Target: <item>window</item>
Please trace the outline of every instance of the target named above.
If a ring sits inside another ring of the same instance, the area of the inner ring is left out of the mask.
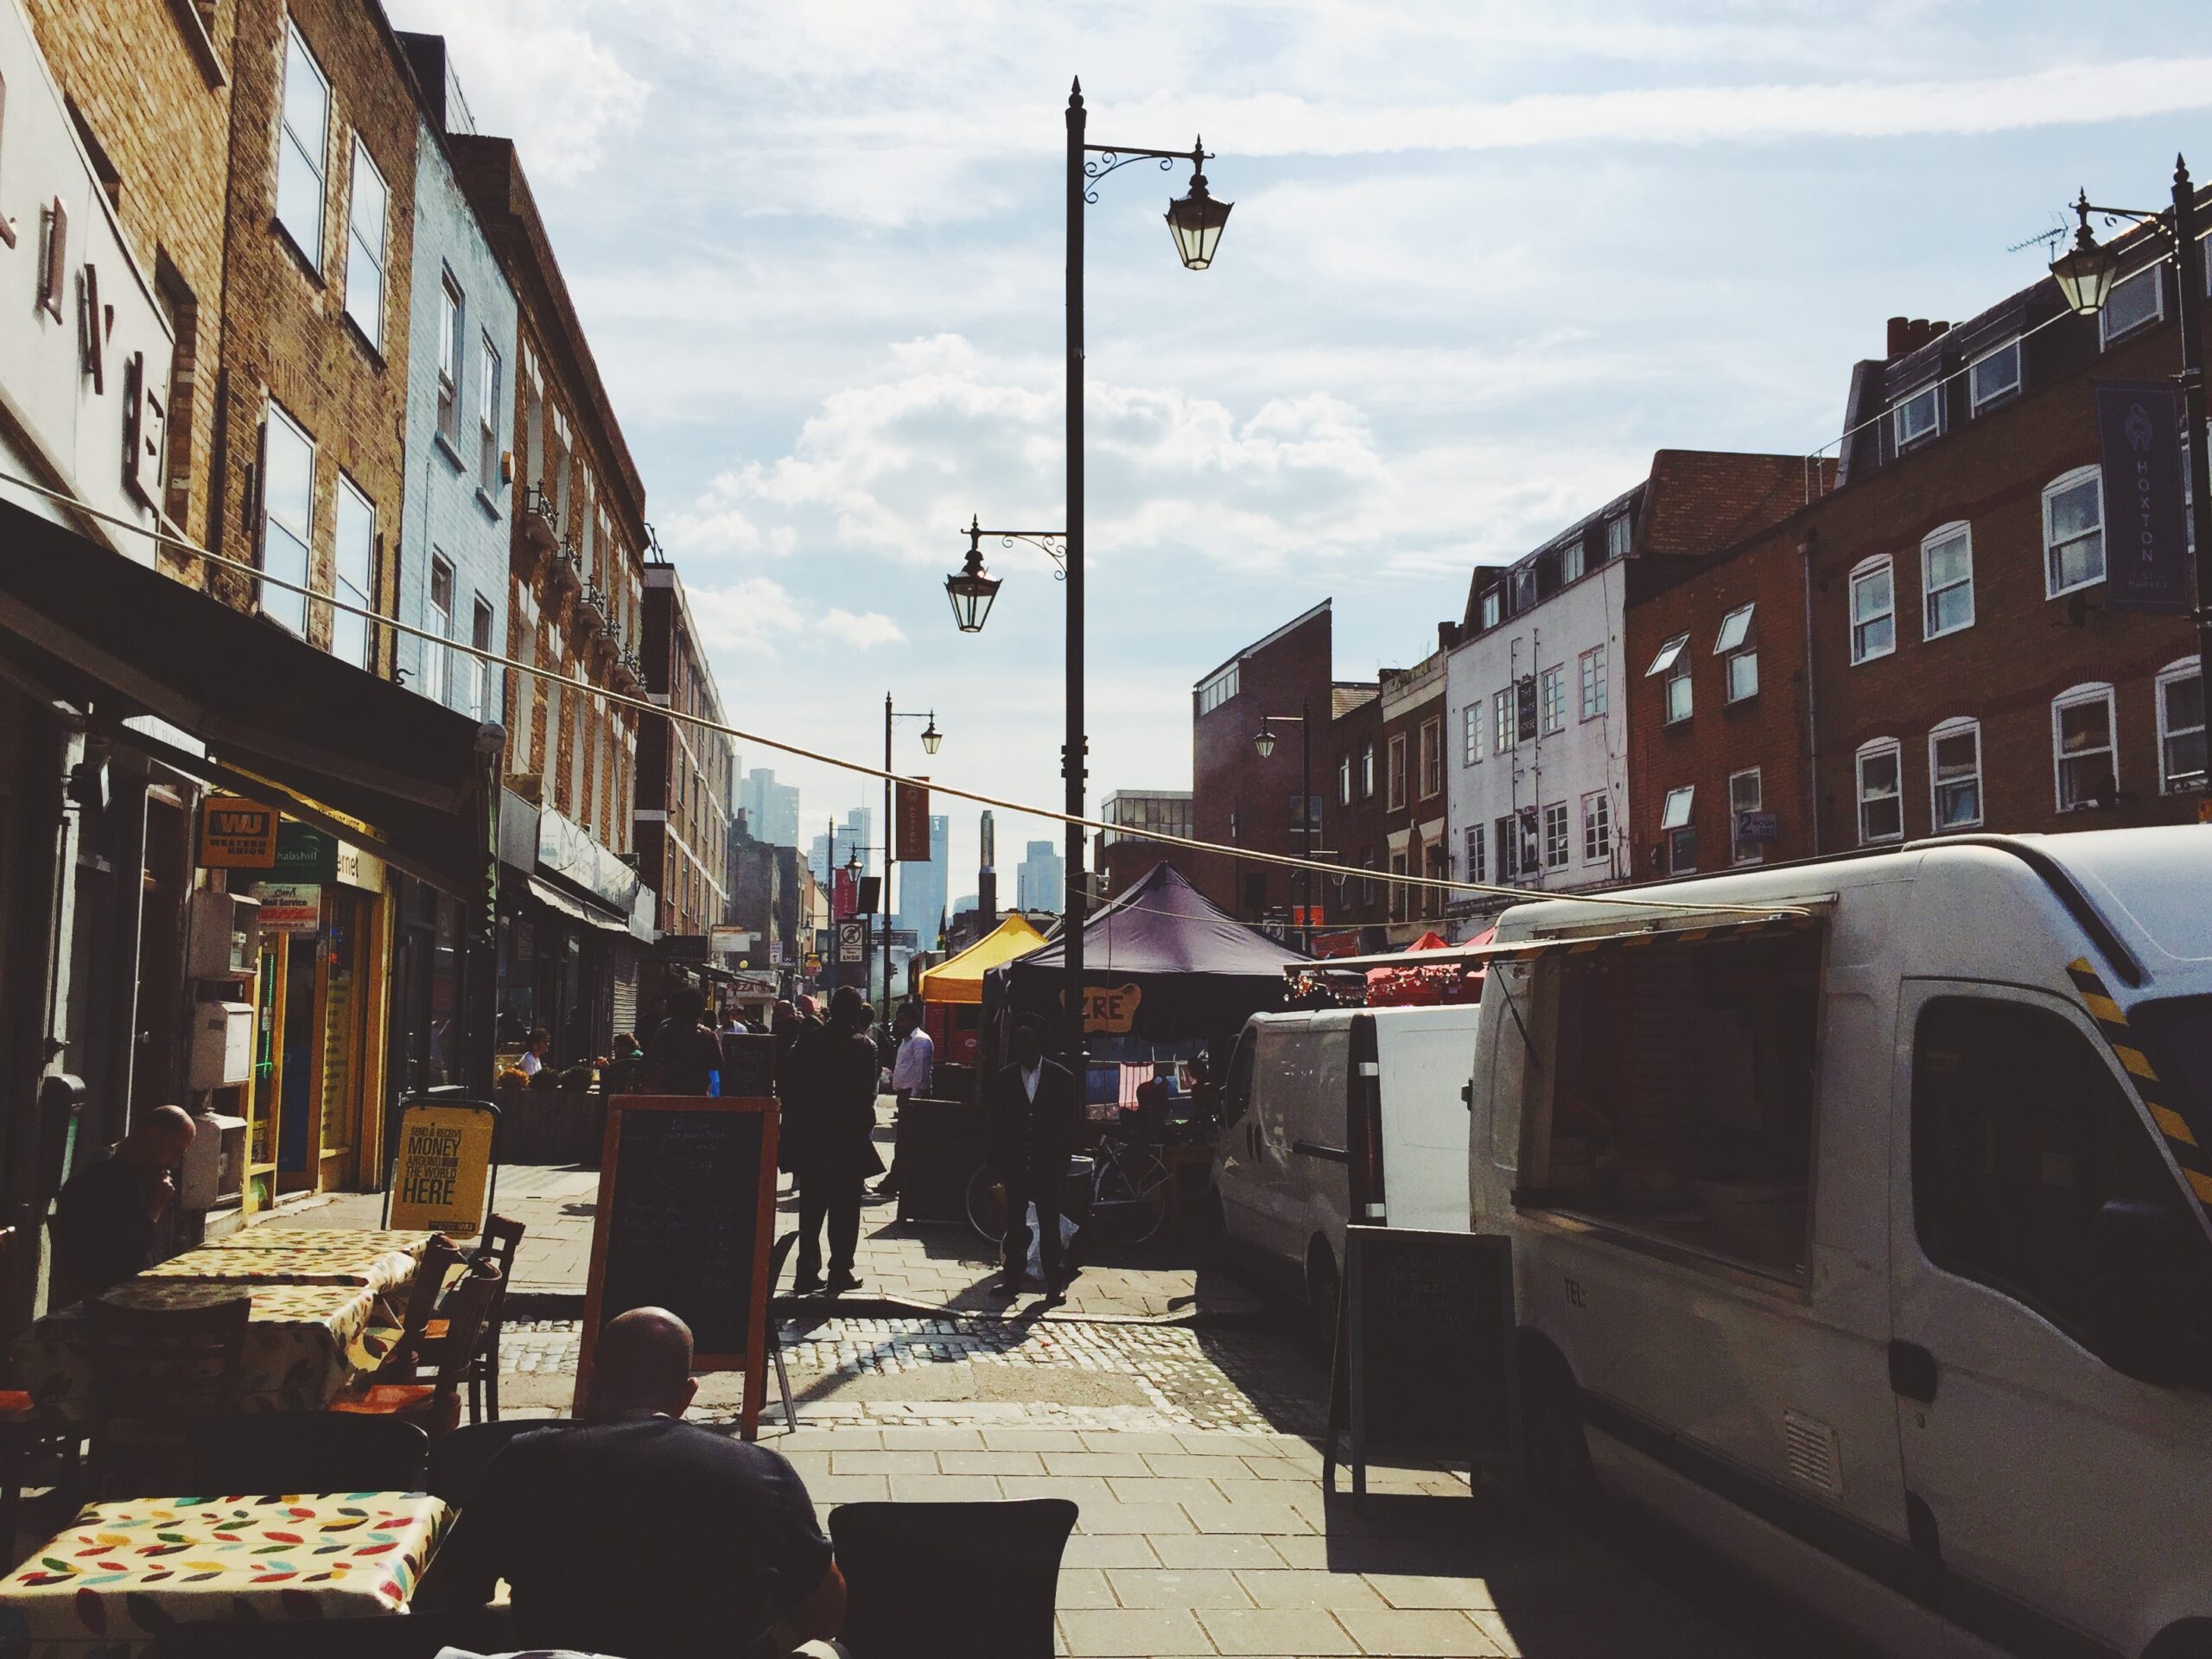
[[[1931,823],[1936,833],[1974,827],[1983,823],[1981,795],[1979,724],[1974,719],[1963,718],[1944,721],[1931,730],[1929,736]]]
[[[1478,823],[1467,827],[1465,832],[1465,874],[1467,880],[1477,883],[1487,880],[1485,853],[1485,830],[1484,825]]]
[[[1540,682],[1541,730],[1546,735],[1563,732],[1566,720],[1563,665],[1542,671]]]
[[[1894,588],[1891,560],[1885,556],[1865,562],[1852,573],[1849,584],[1851,622],[1851,662],[1856,665],[1891,653],[1895,647]]]
[[[1443,785],[1442,742],[1441,736],[1442,722],[1440,717],[1425,721],[1420,728],[1421,793],[1422,798],[1432,797],[1441,791]]]
[[[1910,1145],[1913,1223],[1922,1249],[1936,1267],[2024,1303],[2092,1349],[2124,1331],[2136,1298],[2113,1295],[2107,1228],[2111,1210],[2181,1214],[2185,1202],[2141,1117],[2097,1046],[2073,1023],[2046,1008],[1989,998],[1955,996],[1933,999],[1920,1012],[1914,1035]],[[2174,1231],[2177,1260],[2170,1269],[2190,1282],[2202,1282],[2202,1240],[2191,1221]]]
[[[1973,626],[1974,614],[1970,527],[1963,522],[1941,527],[1923,540],[1921,550],[1923,582],[1923,639],[1932,639]]]
[[[489,665],[482,656],[470,658],[468,712],[479,721],[487,718],[486,691]],[[479,652],[488,652],[493,647],[493,612],[490,604],[480,595],[475,600],[472,623],[471,641]]]
[[[453,447],[459,442],[459,408],[458,390],[463,299],[460,289],[448,272],[442,281],[436,420],[438,433]]]
[[[2157,678],[2156,691],[2161,753],[2161,786],[2165,793],[2202,789],[2206,780],[2207,751],[2204,688],[2196,657],[2171,664]]]
[[[1407,803],[1408,779],[1407,776],[1408,752],[1407,738],[1402,734],[1388,740],[1388,807],[1391,809],[1402,808]]]
[[[1582,653],[1579,659],[1580,719],[1586,721],[1602,715],[1607,711],[1608,690],[1605,671],[1605,647],[1600,646]]]
[[[1338,768],[1338,790],[1340,804],[1348,805],[1352,802],[1353,774],[1352,757],[1348,753],[1340,758]]]
[[[1480,626],[1484,631],[1497,627],[1502,620],[1502,595],[1500,588],[1493,588],[1482,594],[1480,605]]]
[[[1861,747],[1856,758],[1859,842],[1863,844],[1900,839],[1903,834],[1899,745],[1894,740],[1877,739]]]
[[[348,248],[345,308],[372,346],[381,349],[386,253],[388,190],[385,181],[357,135],[353,147],[352,189],[348,219]]]
[[[1749,603],[1728,613],[1722,620],[1716,639],[1714,654],[1725,657],[1726,701],[1733,704],[1756,695],[1758,689],[1758,654],[1752,635],[1755,606]]]
[[[1241,664],[1232,663],[1200,684],[1197,695],[1198,712],[1201,716],[1221,706],[1238,695],[1241,680]]]
[[[2163,316],[2163,289],[2160,262],[2149,264],[2113,283],[2100,316],[2101,340],[2107,346],[2160,320]]]
[[[1526,564],[1511,572],[1510,578],[1514,613],[1519,614],[1534,606],[1536,596],[1536,573],[1533,564]]]
[[[1632,536],[1631,517],[1624,512],[1607,522],[1605,556],[1609,562],[1626,557],[1630,549]]]
[[[1732,774],[1728,781],[1731,817],[1730,830],[1732,862],[1739,865],[1761,861],[1764,855],[1764,841],[1745,836],[1745,816],[1763,811],[1763,791],[1760,769],[1751,768]]]
[[[1545,805],[1542,810],[1543,859],[1546,868],[1564,868],[1570,861],[1571,838],[1568,807],[1564,802]]]
[[[1408,896],[1410,892],[1402,879],[1389,883],[1388,912],[1392,920],[1402,919],[1409,914]],[[1389,870],[1394,876],[1402,878],[1408,874],[1408,855],[1402,852],[1390,854]]]
[[[1648,670],[1646,677],[1664,675],[1665,722],[1670,724],[1689,718],[1693,709],[1693,690],[1686,650],[1689,636],[1682,632],[1664,643]]]
[[[1376,753],[1374,746],[1371,742],[1363,747],[1361,760],[1362,799],[1372,799],[1376,791]]]
[[[1377,901],[1377,884],[1371,873],[1376,869],[1376,855],[1373,849],[1370,849],[1362,855],[1361,868],[1369,873],[1361,881],[1362,904],[1371,909]]]
[[[1694,871],[1696,863],[1695,834],[1692,817],[1694,786],[1685,786],[1669,791],[1664,799],[1661,823],[1665,846],[1665,863],[1668,873],[1681,874]]]
[[[296,29],[287,28],[287,49],[277,161],[276,219],[313,270],[321,271],[326,180],[329,92],[327,81]]]
[[[2076,687],[2053,701],[2053,725],[2057,808],[2062,811],[2110,804],[2117,791],[2113,688],[2108,683]]]
[[[1494,824],[1499,880],[1510,883],[1522,873],[1522,867],[1516,855],[1519,836],[1516,817],[1509,814],[1497,818]]]
[[[1586,548],[1582,538],[1579,536],[1561,549],[1560,565],[1562,585],[1579,580],[1585,574]]]
[[[1941,423],[1941,385],[1931,385],[1894,404],[1892,412],[1895,448],[1900,451],[1938,434]]]
[[[1729,612],[1723,617],[1716,639],[1714,655],[1725,655],[1742,648],[1748,640],[1755,611],[1755,604],[1746,604]]]
[[[1424,874],[1431,882],[1440,883],[1449,881],[1447,849],[1444,842],[1439,841],[1424,848],[1423,855]],[[1446,888],[1441,886],[1432,886],[1421,890],[1421,912],[1432,917],[1441,917],[1449,897]]]
[[[1515,694],[1511,687],[1494,694],[1493,700],[1494,749],[1501,754],[1513,748],[1516,741],[1517,726]]]
[[[1969,370],[1970,398],[1973,410],[1978,414],[1984,407],[2019,391],[2022,384],[2021,346],[2017,336],[1973,362]]]
[[[44,247],[40,277],[38,304],[58,324],[65,320],[65,296],[68,270],[67,249],[68,214],[64,202],[56,195],[44,212]]]
[[[433,555],[427,629],[438,640],[452,639],[454,592],[454,566],[442,556]],[[423,652],[423,693],[435,702],[443,703],[447,699],[448,653],[443,646],[426,642]]]
[[[304,588],[308,582],[312,532],[315,454],[314,441],[272,403],[264,429],[263,454],[261,567],[269,576]],[[302,638],[307,631],[306,593],[260,583],[259,603],[263,613]]]
[[[1667,641],[1656,656],[1647,671],[1647,677],[1659,676],[1672,668],[1688,644],[1688,633],[1682,633],[1675,636]]]
[[[373,505],[342,474],[338,489],[335,531],[335,580],[334,595],[340,605],[359,607],[358,611],[333,608],[331,648],[334,656],[373,671],[373,638],[365,613],[374,609],[372,575],[375,542],[375,510]]]
[[[1479,698],[1463,708],[1463,766],[1474,764],[1483,760],[1483,740],[1486,710],[1483,702]]]
[[[479,485],[487,495],[496,495],[501,484],[499,474],[501,359],[487,334],[482,338],[480,349],[479,421]]]
[[[2101,470],[2084,467],[2054,481],[2044,493],[2044,513],[2047,596],[2053,597],[2103,581],[2105,573]]]

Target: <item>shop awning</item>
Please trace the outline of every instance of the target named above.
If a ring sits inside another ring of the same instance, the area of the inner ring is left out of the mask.
[[[486,911],[496,852],[492,818],[501,741],[499,732],[353,665],[71,530],[0,500],[0,665],[26,688],[87,709],[93,729],[176,767],[329,829],[391,864]],[[123,725],[131,716],[155,716],[205,745],[204,756]]]
[[[983,999],[983,976],[988,970],[1036,950],[1045,943],[1045,937],[1024,917],[1017,913],[1007,916],[994,931],[944,962],[923,971],[919,993],[924,1002],[980,1005]]]
[[[1755,934],[1797,931],[1818,925],[1821,917],[1810,912],[1786,911],[1768,914],[1719,915],[1708,912],[1665,913],[1609,930],[1501,942],[1491,941],[1426,951],[1411,963],[1405,951],[1285,964],[1285,974],[1298,977],[1381,969],[1429,970],[1457,964],[1475,971],[1493,962],[1533,960],[1545,956],[1580,954],[1601,949],[1630,949],[1655,944],[1696,943],[1719,934],[1745,938]]]
[[[627,933],[626,921],[566,893],[551,884],[533,876],[524,876],[523,881],[530,893],[542,903],[571,918],[609,931]]]

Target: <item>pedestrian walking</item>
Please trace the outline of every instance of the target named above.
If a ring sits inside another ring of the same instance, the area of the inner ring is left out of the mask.
[[[1060,1300],[1067,1284],[1060,1234],[1060,1196],[1082,1116],[1082,1103],[1071,1071],[1043,1055],[1043,1026],[1032,1015],[1015,1024],[1011,1039],[1012,1063],[993,1076],[987,1096],[990,1172],[1006,1192],[1006,1230],[1003,1240],[1003,1276],[993,1293],[1004,1299],[1019,1295],[1026,1276],[1030,1236],[1027,1214],[1034,1205],[1048,1300]]]
[[[923,1026],[919,1008],[912,1004],[902,1006],[896,1019],[899,1039],[892,1068],[892,1084],[896,1101],[896,1118],[902,1119],[907,1102],[915,1096],[927,1096],[933,1082],[934,1042]],[[870,1195],[879,1202],[897,1197],[901,1167],[894,1141],[894,1154],[890,1172]]]
[[[792,1143],[791,1167],[799,1186],[799,1237],[793,1291],[803,1295],[824,1287],[833,1297],[858,1288],[854,1263],[865,1182],[884,1168],[873,1146],[879,1071],[875,1049],[868,1036],[868,1007],[856,989],[840,987],[832,998],[829,1026],[810,1043],[802,1039],[799,1067],[804,1078]],[[829,1256],[827,1287],[822,1282],[822,1236],[826,1224]]]

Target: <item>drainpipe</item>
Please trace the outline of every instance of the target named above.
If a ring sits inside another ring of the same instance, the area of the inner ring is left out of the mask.
[[[1814,648],[1814,601],[1813,561],[1818,529],[1808,527],[1800,545],[1803,610],[1807,773],[1805,791],[1810,855],[1818,855],[1821,853],[1819,790],[1816,653]]]

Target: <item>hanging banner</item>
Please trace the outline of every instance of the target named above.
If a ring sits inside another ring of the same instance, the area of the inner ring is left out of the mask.
[[[207,868],[269,869],[275,862],[280,817],[275,809],[232,796],[211,794],[207,802],[203,816],[200,866]]]
[[[2180,398],[2177,390],[2164,385],[2101,382],[2094,385],[2103,480],[2107,608],[2114,612],[2181,614],[2190,610],[2190,574],[2184,524]]]
[[[931,856],[929,817],[930,792],[925,784],[911,785],[901,782],[894,785],[894,856],[895,861],[928,863]]]

